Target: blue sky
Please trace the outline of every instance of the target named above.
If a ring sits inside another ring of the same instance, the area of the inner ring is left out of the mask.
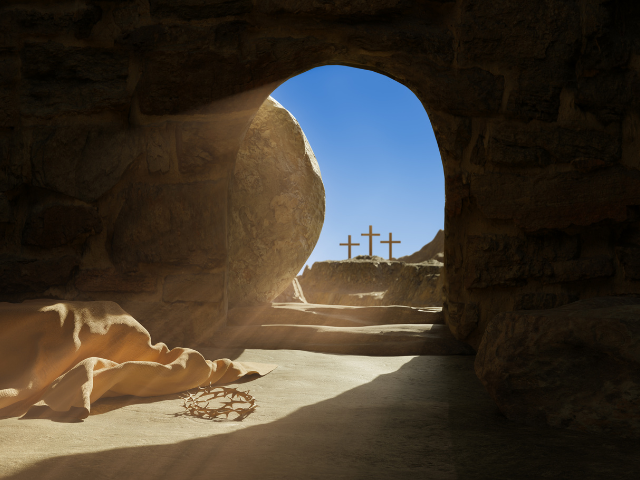
[[[388,244],[380,244],[380,240],[388,240],[389,232],[393,232],[393,239],[403,242],[394,246],[393,257],[411,254],[430,241],[444,224],[444,177],[439,151],[427,114],[418,99],[408,88],[389,78],[370,71],[340,66],[326,66],[314,69],[290,79],[272,93],[273,97],[294,115],[300,124],[318,160],[326,192],[326,214],[321,236],[307,264],[324,260],[347,259],[347,248],[338,244],[346,242],[349,234],[360,247],[353,247],[352,255],[368,254],[368,238],[361,236],[372,224],[374,233],[380,233],[381,237],[374,237],[373,254],[388,258]]]

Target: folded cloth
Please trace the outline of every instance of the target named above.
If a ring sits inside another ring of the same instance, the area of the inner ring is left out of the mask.
[[[132,395],[146,397],[176,393],[200,386],[218,383],[227,383],[249,374],[265,375],[275,369],[275,365],[235,362],[228,359],[207,360],[197,351],[186,348],[175,348],[171,350],[163,343],[152,345],[150,336],[146,329],[114,302],[73,302],[53,300],[31,300],[20,304],[0,303],[0,417],[21,416],[33,405],[42,400],[54,411],[67,411],[72,407],[82,408],[81,417],[89,416],[91,404],[101,397]]]

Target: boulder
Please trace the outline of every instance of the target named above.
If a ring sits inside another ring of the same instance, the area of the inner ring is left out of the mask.
[[[415,264],[386,260],[376,256],[361,255],[348,260],[316,262],[311,269],[306,268],[299,280],[308,302],[316,304],[364,306],[401,305],[417,307],[442,307],[441,269],[444,265],[436,260]]]
[[[231,182],[229,198],[229,272],[228,295],[230,306],[255,305],[272,301],[292,281],[311,253],[318,239],[323,225],[325,208],[325,195],[319,167],[309,143],[295,118],[275,100],[268,98],[261,107],[247,132],[238,154]]]
[[[501,410],[509,419],[531,423],[546,423],[553,426],[626,437],[640,437],[640,296],[592,298],[549,310],[519,311],[498,314],[489,323],[479,348],[475,363],[476,373]]]

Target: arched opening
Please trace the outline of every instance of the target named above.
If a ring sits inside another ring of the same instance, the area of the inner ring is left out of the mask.
[[[310,70],[287,81],[270,95],[291,112],[301,125],[319,163],[326,194],[325,222],[319,240],[305,265],[311,266],[315,261],[347,259],[347,248],[338,244],[346,242],[349,234],[361,246],[353,248],[352,256],[368,254],[367,239],[361,236],[371,223],[383,233],[374,243],[373,255],[388,258],[388,244],[380,244],[390,232],[403,243],[393,245],[394,258],[410,255],[419,250],[444,227],[444,176],[437,143],[428,116],[419,100],[409,89],[386,76],[367,70],[341,66],[325,66]]]
[[[320,370],[289,368],[315,362],[282,356],[263,418],[284,420],[276,428],[245,428],[244,433],[210,437],[228,427],[170,422],[157,410],[147,421],[138,414],[120,417],[120,429],[106,431],[125,448],[108,451],[89,427],[74,428],[66,443],[58,425],[51,429],[51,436],[39,421],[2,425],[21,433],[22,443],[12,440],[12,461],[0,469],[14,479],[65,476],[120,476],[128,470],[165,472],[165,476],[300,477],[313,471],[318,478],[592,477],[595,470],[614,478],[628,477],[638,446],[625,437],[620,443],[602,439],[602,435],[639,436],[634,306],[640,293],[640,64],[638,47],[639,1],[561,2],[402,1],[397,0],[301,2],[292,0],[142,0],[136,2],[2,2],[0,63],[0,298],[14,302],[40,297],[70,301],[114,300],[144,323],[154,339],[190,346],[210,337],[227,322],[228,245],[227,215],[228,181],[238,148],[253,116],[270,93],[282,82],[318,65],[344,64],[378,71],[410,88],[427,108],[438,138],[446,182],[447,323],[455,337],[479,349],[475,370],[507,417],[534,423],[523,430],[507,425],[477,388],[471,359],[418,358],[396,375],[375,379],[374,369],[354,363],[340,371],[325,362]],[[344,392],[370,380],[371,386],[286,420],[276,404],[295,412],[303,400],[319,404],[326,393],[309,388],[337,378]],[[595,437],[537,430],[540,423],[596,432]],[[136,439],[132,423],[161,428]],[[373,367],[391,373],[384,358]],[[112,417],[98,426],[119,427]],[[380,224],[377,233],[396,229]],[[57,442],[33,442],[56,436]]]
[[[414,324],[403,333],[422,338],[405,349],[394,346],[380,349],[380,340],[368,338],[369,331],[361,331],[362,344],[336,347],[330,340],[322,351],[349,353],[398,354],[442,353],[440,344],[425,346],[427,332],[433,329],[433,324],[444,324],[441,274],[444,261],[444,174],[438,144],[423,105],[408,88],[385,76],[371,71],[343,66],[321,66],[294,77],[277,88],[259,110],[240,148],[230,189],[230,240],[229,326],[279,324],[281,330],[268,335],[247,331],[252,338],[218,338],[217,343],[259,348],[308,348],[309,336],[319,332],[300,329],[296,326],[320,325],[328,328],[382,326],[395,336],[398,324]],[[444,342],[457,353],[467,353],[467,347],[452,338],[445,325],[440,325],[446,338]],[[299,226],[313,216],[323,231],[306,229]],[[277,292],[268,283],[281,281],[287,267],[289,276]],[[415,257],[429,243],[433,248],[429,257]],[[317,180],[306,182],[299,178],[317,175]],[[344,245],[348,238],[355,244],[352,249]],[[339,338],[343,330],[329,332]]]

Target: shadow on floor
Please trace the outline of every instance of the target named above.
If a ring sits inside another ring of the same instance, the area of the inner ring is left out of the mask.
[[[35,405],[30,407],[26,414],[19,418],[22,420],[26,420],[47,419],[55,422],[64,423],[78,423],[83,421],[82,416],[85,412],[83,408],[71,407],[70,411],[62,412],[55,411],[46,405]]]
[[[89,416],[101,415],[116,410],[132,405],[156,403],[168,400],[176,400],[180,398],[181,393],[160,396],[148,397],[141,397],[130,395],[102,398],[92,404]],[[64,423],[77,423],[85,421],[82,417],[85,412],[84,408],[71,407],[70,411],[64,412],[53,411],[48,405],[34,405],[19,420],[38,420],[47,419],[55,422]],[[230,386],[239,385],[253,381],[259,376],[255,375],[246,375],[246,376],[229,383],[216,384],[216,386]]]
[[[379,376],[371,382],[324,401],[300,409],[281,419],[232,432],[163,445],[151,445],[112,449],[94,453],[72,454],[41,461],[6,479],[13,480],[54,479],[226,479],[242,480],[247,479],[492,479],[636,479],[640,468],[640,442],[605,438],[550,428],[525,426],[509,422],[499,414],[473,374],[473,357],[415,357],[396,372]],[[129,431],[140,437],[142,424],[123,427],[123,436]]]

